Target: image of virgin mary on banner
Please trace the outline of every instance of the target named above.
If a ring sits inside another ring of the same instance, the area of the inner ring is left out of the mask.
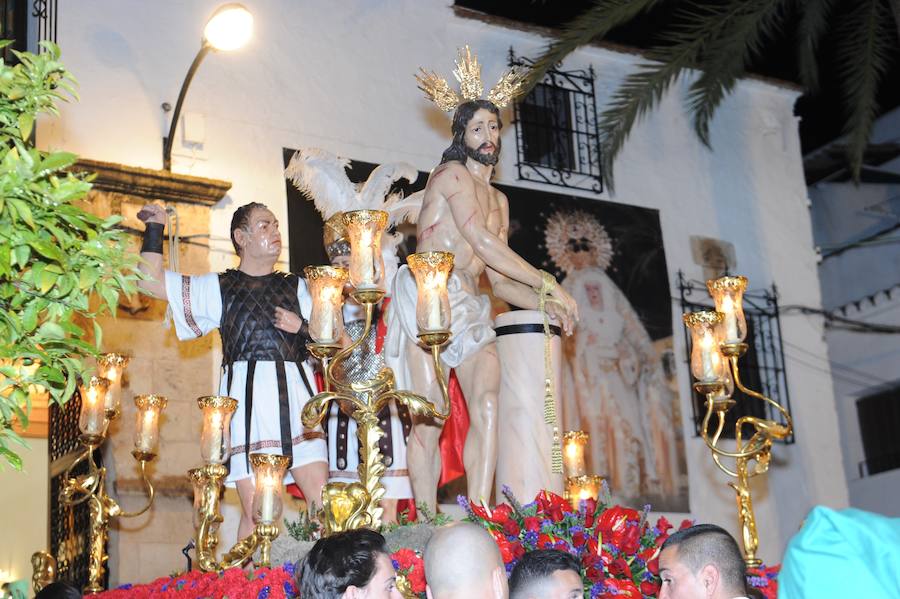
[[[656,210],[504,186],[510,201],[510,247],[534,264],[551,271],[578,303],[580,320],[573,336],[565,338],[561,405],[563,429],[589,432],[588,471],[604,476],[615,498],[629,505],[650,504],[659,511],[688,511],[688,493],[681,417],[673,366],[671,297],[658,214]]]

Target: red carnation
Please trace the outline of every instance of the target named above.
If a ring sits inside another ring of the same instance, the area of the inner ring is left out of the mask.
[[[577,532],[572,535],[572,545],[575,547],[581,547],[585,545],[587,540],[586,536],[581,532]]]
[[[585,574],[589,580],[593,583],[600,582],[604,580],[604,574],[602,569],[592,566],[588,566],[585,571]]]
[[[694,525],[694,521],[689,519],[684,519],[681,523],[679,527],[679,530],[684,530],[684,529],[692,527]]]
[[[640,590],[643,595],[650,597],[656,597],[657,594],[660,588],[660,584],[657,582],[646,581],[642,581],[640,585]]]
[[[532,532],[539,532],[541,527],[541,519],[537,517],[526,517],[524,520],[524,525],[527,531]]]
[[[502,524],[504,533],[509,536],[518,536],[520,532],[519,524],[514,520],[511,519],[506,521]]]
[[[632,579],[632,574],[628,563],[622,558],[617,558],[609,565],[609,573],[614,576]]]

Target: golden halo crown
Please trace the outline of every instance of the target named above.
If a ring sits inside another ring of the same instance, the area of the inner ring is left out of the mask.
[[[467,44],[457,52],[456,69],[452,72],[460,85],[459,93],[452,88],[446,79],[439,76],[433,71],[429,72],[420,67],[420,74],[415,75],[420,90],[443,111],[452,112],[462,103],[481,99],[483,88],[481,77],[481,66]],[[525,67],[514,66],[502,75],[495,86],[488,93],[487,99],[501,109],[505,107],[524,91],[528,71]]]

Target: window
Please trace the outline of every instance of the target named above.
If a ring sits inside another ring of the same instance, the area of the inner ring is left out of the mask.
[[[747,353],[739,359],[739,375],[744,386],[769,397],[784,407],[791,414],[789,395],[786,380],[784,354],[776,289],[774,285],[769,289],[758,291],[747,291],[744,295],[744,310],[747,323]],[[722,438],[734,438],[736,420],[743,416],[752,416],[781,421],[781,416],[775,408],[756,399],[747,397],[736,389],[733,397],[739,400],[726,415]],[[715,309],[710,303],[694,302],[695,294],[709,302],[705,283],[689,280],[679,271],[678,284],[683,312]],[[695,426],[695,434],[700,435],[702,424],[706,411],[706,398],[691,388],[693,415]],[[690,335],[684,327],[686,346],[686,361],[690,362]],[[793,432],[784,442],[794,443]]]
[[[515,104],[514,110],[517,142],[518,178],[571,188],[590,190],[598,193],[602,191],[599,142],[596,117],[593,68],[587,70],[567,71],[551,70],[528,95]],[[530,66],[532,62],[525,58],[516,58],[511,48],[510,65]]]
[[[861,477],[900,468],[900,437],[896,432],[900,426],[900,387],[895,387],[857,400],[857,410],[865,459],[859,466]]]

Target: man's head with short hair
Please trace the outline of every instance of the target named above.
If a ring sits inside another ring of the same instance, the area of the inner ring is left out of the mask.
[[[662,545],[659,560],[660,575],[662,582],[659,599],[728,599],[746,595],[746,570],[742,555],[735,539],[721,527],[711,524],[701,524],[673,533]]]
[[[510,599],[578,599],[583,596],[583,582],[581,574],[581,566],[577,558],[566,552],[553,549],[533,551],[526,553],[512,571],[509,581]]]
[[[496,543],[484,528],[468,522],[458,522],[440,528],[433,533],[426,546],[424,556],[425,571],[427,583],[426,591],[429,599],[506,599],[509,595],[504,563]]]
[[[353,599],[365,597],[369,599],[401,599],[395,584],[396,575],[384,537],[379,533],[366,529],[358,529],[324,537],[317,542],[296,569],[296,585],[304,599]]]

